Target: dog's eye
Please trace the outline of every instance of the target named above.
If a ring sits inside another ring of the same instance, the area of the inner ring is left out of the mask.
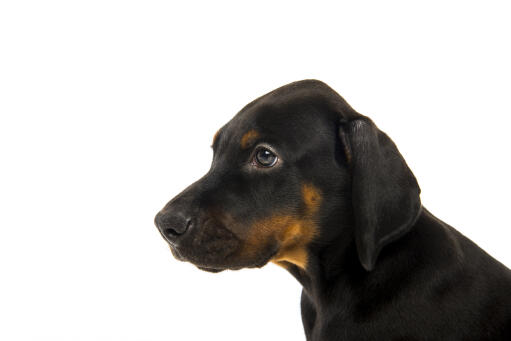
[[[254,160],[257,166],[262,167],[271,167],[275,165],[278,159],[278,157],[271,151],[265,148],[261,148],[256,151],[255,155]]]

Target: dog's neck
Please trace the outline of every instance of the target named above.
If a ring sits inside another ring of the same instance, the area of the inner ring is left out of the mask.
[[[326,309],[331,302],[344,302],[349,306],[363,305],[367,302],[361,302],[360,297],[371,297],[375,299],[383,297],[388,297],[398,290],[396,283],[403,286],[407,285],[409,279],[420,269],[429,268],[432,274],[438,274],[449,271],[441,266],[446,258],[457,259],[463,258],[461,250],[452,237],[452,230],[424,209],[420,217],[408,233],[400,239],[388,245],[382,250],[374,270],[369,272],[362,267],[358,258],[354,241],[339,237],[327,246],[315,248],[311,246],[307,266],[305,270],[290,264],[286,268],[301,284],[305,292],[315,304],[318,310]],[[443,250],[442,258],[438,256],[438,249]],[[333,295],[342,297],[342,299],[333,299]],[[434,235],[439,238],[428,238]],[[430,241],[435,241],[430,246]]]
[[[365,271],[361,266],[356,255],[356,250],[354,241],[346,241],[346,238],[339,237],[329,245],[316,249],[312,247],[308,254],[308,258],[307,267],[304,269],[292,264],[288,264],[285,267],[299,282],[308,295],[319,299],[325,292],[329,292],[330,287],[340,281],[344,275],[357,271],[363,275]]]

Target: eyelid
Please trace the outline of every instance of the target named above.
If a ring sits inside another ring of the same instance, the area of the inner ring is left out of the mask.
[[[256,152],[261,149],[267,149],[277,156],[278,158],[278,154],[272,146],[266,143],[258,143],[253,149],[252,155],[253,154],[254,156]]]

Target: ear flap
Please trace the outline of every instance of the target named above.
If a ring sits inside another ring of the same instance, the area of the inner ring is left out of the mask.
[[[379,253],[384,246],[404,235],[414,224],[421,211],[420,190],[417,181],[393,142],[386,134],[379,130],[369,118],[363,116],[359,118],[341,123],[341,127],[339,132],[352,173],[352,201],[356,226],[355,231],[355,238],[360,262],[367,271],[371,271],[374,267]]]

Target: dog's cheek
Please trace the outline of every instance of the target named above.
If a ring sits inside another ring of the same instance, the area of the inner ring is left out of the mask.
[[[318,229],[316,219],[316,214],[319,209],[322,197],[318,189],[312,185],[308,184],[304,184],[301,189],[302,199],[301,205],[303,209],[293,213],[279,212],[275,212],[271,217],[259,220],[252,224],[251,226],[243,248],[243,255],[248,258],[257,259],[258,255],[265,254],[264,250],[268,248],[268,245],[277,244],[276,251],[271,260],[280,265],[285,262],[293,264],[303,269],[306,268],[308,259],[307,246],[314,239],[317,234]]]

